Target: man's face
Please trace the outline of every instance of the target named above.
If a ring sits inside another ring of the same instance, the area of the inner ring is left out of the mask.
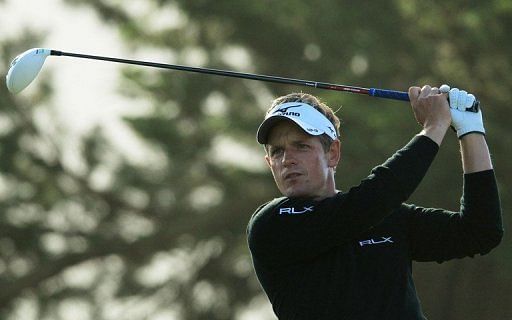
[[[290,197],[312,197],[319,200],[331,196],[335,194],[334,169],[338,163],[340,147],[338,140],[334,141],[329,151],[325,153],[319,138],[307,134],[296,125],[289,121],[281,121],[271,129],[268,139],[266,160],[272,172],[278,188],[283,195]]]

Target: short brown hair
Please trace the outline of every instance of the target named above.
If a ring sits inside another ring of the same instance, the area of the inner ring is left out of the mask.
[[[329,106],[324,103],[318,98],[310,94],[301,92],[299,93],[291,93],[277,98],[272,101],[271,106],[267,111],[267,114],[275,107],[278,105],[289,102],[298,102],[305,103],[310,105],[320,112],[332,123],[336,130],[336,135],[339,137],[340,120]],[[323,134],[319,137],[325,152],[328,151],[331,144],[332,140],[328,135]]]

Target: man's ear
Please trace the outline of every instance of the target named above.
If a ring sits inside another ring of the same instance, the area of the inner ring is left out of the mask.
[[[267,154],[265,154],[264,158],[269,168],[271,168],[271,164],[270,162],[271,160],[269,155]]]
[[[329,167],[336,168],[341,158],[341,144],[340,140],[336,139],[331,144],[327,155],[328,165]]]

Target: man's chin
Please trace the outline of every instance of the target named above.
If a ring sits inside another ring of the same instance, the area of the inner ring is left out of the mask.
[[[299,190],[295,188],[287,188],[289,189],[284,190],[283,195],[285,195],[287,197],[307,197],[311,196],[311,193],[304,190]]]

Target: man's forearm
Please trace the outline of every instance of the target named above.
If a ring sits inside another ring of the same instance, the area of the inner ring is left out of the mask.
[[[464,173],[470,173],[483,171],[488,170],[493,168],[487,144],[484,135],[476,133],[471,133],[464,136],[460,139],[460,145],[462,157],[462,164]]]

